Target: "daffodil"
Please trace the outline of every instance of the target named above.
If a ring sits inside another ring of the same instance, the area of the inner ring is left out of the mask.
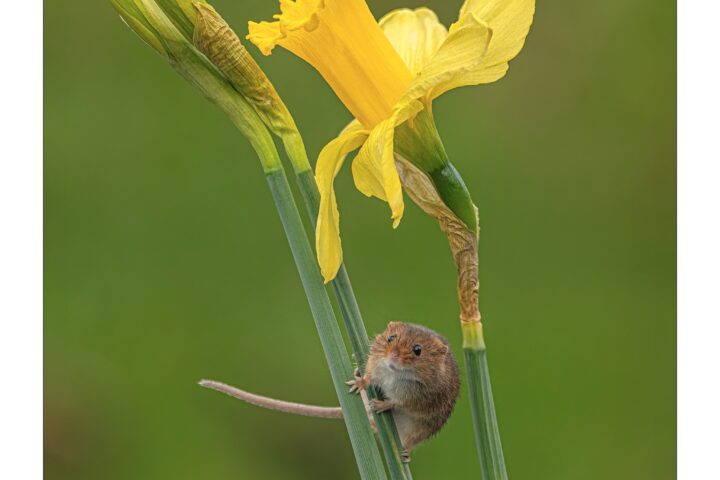
[[[316,178],[321,196],[316,232],[316,249],[323,276],[327,282],[334,277],[342,261],[338,209],[333,184],[347,154],[360,148],[352,164],[352,172],[356,187],[367,196],[374,196],[388,203],[394,228],[398,226],[404,211],[402,186],[393,153],[399,153],[432,179],[440,197],[471,231],[476,229],[474,208],[464,185],[448,160],[432,119],[431,102],[445,92],[458,87],[492,82],[502,77],[508,69],[508,63],[521,49],[530,27],[534,11],[534,0],[465,0],[457,21],[448,29],[440,23],[435,13],[426,8],[394,10],[377,22],[364,0],[280,0],[281,13],[271,22],[249,23],[249,39],[267,56],[277,44],[305,60],[319,72],[356,119],[321,151],[316,166]]]

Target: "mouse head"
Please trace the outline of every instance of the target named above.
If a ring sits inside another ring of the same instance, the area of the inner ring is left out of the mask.
[[[371,354],[385,359],[390,369],[398,371],[413,370],[422,377],[430,375],[445,364],[445,360],[449,352],[449,347],[447,341],[437,333],[423,326],[400,322],[390,322],[383,333],[376,337],[371,348]]]

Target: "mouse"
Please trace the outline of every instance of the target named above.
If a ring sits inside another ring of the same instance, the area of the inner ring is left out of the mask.
[[[403,448],[402,457],[405,462],[410,462],[410,453],[415,447],[435,434],[444,426],[452,412],[460,392],[460,374],[458,365],[446,339],[434,331],[421,325],[401,322],[390,322],[385,330],[372,340],[364,375],[356,370],[354,379],[347,382],[352,393],[362,393],[371,385],[379,388],[384,398],[380,400],[374,399],[369,401],[370,410],[377,412],[390,411],[393,415]]]
[[[350,392],[362,395],[371,423],[375,429],[372,412],[390,412],[393,416],[403,448],[402,459],[406,463],[410,461],[410,453],[415,447],[435,434],[445,425],[453,410],[460,392],[460,374],[458,365],[447,340],[435,331],[421,325],[401,322],[390,322],[384,331],[372,340],[363,376],[357,368],[353,379],[349,380]],[[226,394],[257,406],[284,412],[313,417],[343,419],[342,408],[316,406],[284,401],[258,395],[212,380],[201,380],[200,385]],[[368,400],[366,389],[372,385],[382,392],[383,400]]]

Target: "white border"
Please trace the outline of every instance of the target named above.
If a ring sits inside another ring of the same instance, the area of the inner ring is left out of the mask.
[[[3,149],[0,161],[0,366],[0,478],[42,479],[42,258],[42,1],[28,0],[12,4],[12,18],[19,21],[5,21],[0,33],[3,50],[3,71],[13,75],[0,75],[0,145]],[[679,404],[678,423],[678,470],[680,479],[720,478],[720,464],[716,457],[720,426],[719,347],[720,333],[718,308],[720,265],[720,166],[720,98],[718,23],[720,7],[712,2],[692,0],[682,2],[679,9],[678,82],[679,89],[678,264],[679,292],[678,367]]]
[[[42,1],[30,0],[6,5],[0,39],[2,50],[2,73],[0,79],[0,220],[0,479],[42,479],[42,219],[42,54],[43,40]]]
[[[678,224],[678,479],[720,479],[720,462],[718,458],[720,423],[720,367],[719,363],[720,317],[717,304],[720,294],[720,208],[720,149],[718,145],[720,138],[720,76],[718,30],[720,8],[716,2],[693,0],[680,2],[678,16]]]

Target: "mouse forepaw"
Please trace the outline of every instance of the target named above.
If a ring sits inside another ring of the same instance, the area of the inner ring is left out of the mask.
[[[358,394],[369,386],[369,382],[366,378],[359,375],[359,371],[360,370],[356,369],[355,374],[355,378],[352,380],[346,382],[346,384],[350,386],[349,392]]]
[[[401,454],[401,459],[403,463],[410,463],[411,460],[410,453],[407,449],[403,449],[402,453]]]

